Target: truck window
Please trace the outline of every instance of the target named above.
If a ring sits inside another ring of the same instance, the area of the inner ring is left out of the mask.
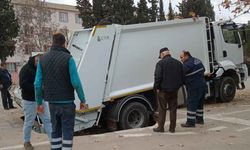
[[[238,44],[240,40],[239,39],[239,38],[237,30],[233,29],[235,28],[231,26],[222,26],[222,32],[224,39],[225,42],[227,43]]]

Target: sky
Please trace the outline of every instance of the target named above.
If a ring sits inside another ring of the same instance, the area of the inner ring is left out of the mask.
[[[216,15],[216,20],[221,20],[219,19],[227,20],[231,18],[234,18],[234,14],[231,13],[232,10],[224,9],[223,10],[222,6],[218,6],[222,3],[223,0],[211,0],[212,4],[213,4]],[[250,13],[246,14],[245,14],[241,16],[240,16],[233,20],[234,21],[238,23],[248,23],[248,22],[250,19]],[[58,3],[63,4],[72,5],[76,5],[76,0],[45,0],[48,2]],[[178,11],[178,8],[174,6],[178,5],[179,4],[177,3],[183,1],[181,0],[172,0],[172,4],[174,11]],[[166,14],[168,10],[168,6],[169,0],[163,0],[165,8],[165,12]],[[136,3],[140,0],[135,0],[135,4]],[[233,0],[231,1],[235,1],[237,0]]]

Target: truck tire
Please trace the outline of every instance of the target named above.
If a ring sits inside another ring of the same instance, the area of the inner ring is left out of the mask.
[[[121,129],[125,129],[138,128],[144,127],[148,125],[149,121],[149,114],[147,109],[146,106],[141,103],[137,102],[133,102],[124,106],[124,107],[121,112],[120,117],[119,126],[120,124]]]
[[[235,96],[236,90],[236,85],[234,79],[231,77],[223,77],[221,81],[220,88],[220,95],[219,100],[222,102],[229,102],[233,100]]]

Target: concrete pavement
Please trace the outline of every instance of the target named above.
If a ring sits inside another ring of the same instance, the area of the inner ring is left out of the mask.
[[[199,125],[195,128],[181,128],[179,124],[185,121],[185,116],[186,112],[185,109],[178,109],[178,123],[176,133],[172,134],[168,132],[162,133],[156,133],[152,132],[152,127],[128,130],[96,135],[82,136],[78,136],[74,138],[74,150],[90,149],[93,150],[123,150],[127,149],[136,150],[163,150],[167,149],[176,150],[182,149],[193,150],[199,149],[216,150],[234,150],[238,149],[243,150],[249,150],[250,144],[250,101],[242,103],[240,102],[235,102],[223,104],[217,104],[207,105],[205,109],[206,110],[205,125]],[[35,150],[42,150],[49,149],[49,143],[43,139],[38,140],[44,142],[34,142]],[[0,148],[2,150],[15,150],[22,150],[23,146],[19,144],[15,145],[13,142],[13,145]],[[166,123],[166,130],[168,126],[168,122]]]

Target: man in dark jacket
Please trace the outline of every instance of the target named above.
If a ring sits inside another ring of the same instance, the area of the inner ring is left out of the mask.
[[[22,68],[19,74],[19,82],[21,90],[22,96],[22,105],[25,118],[23,128],[23,134],[24,146],[26,150],[33,150],[33,147],[31,143],[30,144],[32,126],[35,119],[37,115],[40,117],[43,123],[44,127],[49,139],[51,139],[51,135],[52,129],[50,117],[48,104],[47,102],[43,102],[42,104],[44,108],[44,112],[42,113],[37,114],[36,110],[37,106],[36,102],[35,101],[35,97],[34,84],[36,73],[36,68],[39,56],[39,55],[31,57],[30,56],[28,63],[25,64]]]
[[[184,51],[180,54],[180,58],[183,63],[184,68],[185,80],[184,82],[186,86],[188,98],[187,96],[187,119],[186,123],[180,125],[183,127],[195,127],[195,124],[204,124],[203,113],[203,102],[205,97],[206,89],[206,84],[204,76],[205,69],[202,63],[199,59],[192,57],[190,53],[188,51]]]
[[[174,134],[176,126],[177,106],[178,106],[177,101],[177,97],[178,91],[181,86],[183,83],[183,67],[181,62],[171,57],[170,53],[168,49],[169,48],[162,48],[160,51],[160,56],[161,60],[158,62],[156,66],[154,78],[155,78],[154,87],[156,89],[158,97],[158,105],[159,114],[158,123],[158,127],[153,129],[154,132],[164,132],[164,124],[165,124],[167,105],[170,112],[170,122],[169,131]]]
[[[11,96],[9,92],[9,87],[11,86],[12,82],[11,75],[6,68],[6,64],[5,63],[1,63],[0,74],[0,87],[2,99],[2,103],[5,110],[17,108],[13,106],[13,99],[12,101]]]
[[[65,149],[69,150],[72,149],[73,143],[74,126],[75,118],[75,107],[74,101],[75,99],[74,92],[75,89],[81,102],[80,104],[80,108],[83,109],[87,107],[85,104],[85,98],[82,86],[77,70],[75,62],[70,53],[65,47],[65,39],[64,35],[60,33],[53,34],[53,43],[51,48],[49,52],[42,56],[38,64],[37,72],[35,82],[35,88],[36,100],[38,105],[38,111],[44,110],[40,107],[43,97],[45,101],[48,101],[50,110],[52,126],[51,150]]]

